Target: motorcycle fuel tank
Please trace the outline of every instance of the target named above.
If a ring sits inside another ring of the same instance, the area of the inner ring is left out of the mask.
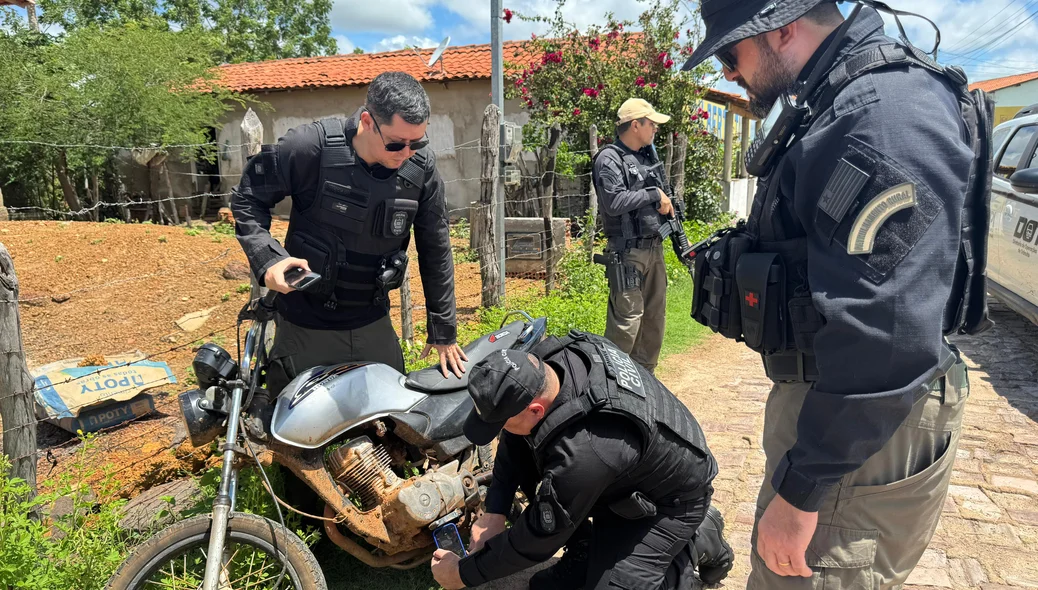
[[[407,412],[428,396],[403,387],[404,376],[389,366],[377,363],[347,363],[338,365],[316,367],[302,372],[286,386],[277,399],[271,426],[273,438],[290,445],[309,449],[321,447],[351,428],[369,421],[392,414]]]

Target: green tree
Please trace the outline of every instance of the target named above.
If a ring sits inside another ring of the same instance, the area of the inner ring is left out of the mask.
[[[147,146],[185,158],[193,158],[210,149],[204,130],[217,122],[222,114],[244,99],[213,84],[215,38],[198,30],[173,31],[148,28],[132,23],[104,27],[88,26],[73,30],[57,43],[34,43],[23,34],[0,36],[0,48],[11,50],[0,66],[0,100],[5,105],[0,115],[0,139],[30,140],[53,146],[33,145],[22,154],[35,159],[21,162],[19,170],[49,169],[60,186],[69,209],[79,210],[81,197],[97,201],[105,177],[115,181],[114,169],[118,151],[111,146]],[[199,147],[173,150],[177,145],[190,145]]]
[[[552,125],[559,125],[576,158],[569,157],[563,148],[554,168],[576,165],[577,169],[587,170],[589,162],[577,154],[586,149],[589,128],[593,123],[599,130],[599,143],[610,142],[620,104],[630,98],[643,98],[653,104],[658,111],[672,115],[672,120],[663,126],[657,140],[661,145],[667,141],[667,136],[687,138],[686,161],[709,170],[716,169],[717,139],[706,130],[707,112],[702,109],[702,97],[718,77],[709,62],[686,72],[679,70],[701,39],[697,17],[681,14],[682,0],[652,0],[636,22],[617,20],[611,12],[605,15],[604,24],[591,24],[582,31],[564,19],[562,12],[566,0],[557,0],[557,9],[553,17],[511,14],[521,19],[547,25],[548,34],[532,39],[506,56],[512,82],[505,87],[508,97],[519,100],[532,117],[524,132],[524,143],[533,151],[541,150]],[[715,196],[721,191],[716,179],[688,174],[685,194]],[[546,171],[538,169],[523,176],[538,178]],[[543,163],[546,159],[542,153],[537,162]]]
[[[331,34],[329,18],[333,0],[170,0],[161,2],[157,0],[40,0],[41,24],[58,24],[68,32],[90,26],[118,26],[133,22],[147,28],[167,30],[203,30],[213,34],[221,41],[214,49],[217,62],[242,62],[337,53],[337,45]]]
[[[361,48],[359,47],[355,47],[352,51],[353,54],[363,54],[366,52]]]

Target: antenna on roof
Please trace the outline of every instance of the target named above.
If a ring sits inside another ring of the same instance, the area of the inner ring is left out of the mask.
[[[450,36],[443,39],[431,56],[427,66],[431,70],[439,60],[442,72],[443,70],[442,56],[450,41]]]

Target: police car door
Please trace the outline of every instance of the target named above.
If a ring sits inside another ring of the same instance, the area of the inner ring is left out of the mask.
[[[1016,171],[1038,166],[1038,158],[1035,153],[1038,146],[1038,122],[1020,126],[1013,131],[1001,154],[998,154],[992,186],[991,215],[993,224],[999,224],[998,231],[992,235],[991,247],[996,263],[989,267],[989,276],[995,283],[1034,306],[1038,306],[1038,196],[1021,193],[1012,189],[1009,178]]]

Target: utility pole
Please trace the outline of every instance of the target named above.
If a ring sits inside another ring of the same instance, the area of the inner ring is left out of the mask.
[[[502,19],[502,0],[490,0],[491,12],[492,81],[492,102],[499,108],[501,128],[499,137],[504,139],[504,101]],[[504,184],[504,175],[500,173],[495,187],[494,210],[494,220],[496,232],[500,279],[498,288],[500,301],[504,302],[505,292],[505,278],[506,258],[504,224],[505,212],[504,199],[505,195]],[[500,143],[496,155],[501,159]]]

